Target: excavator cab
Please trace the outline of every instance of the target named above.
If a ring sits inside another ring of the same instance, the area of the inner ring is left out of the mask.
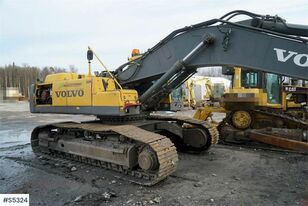
[[[228,75],[232,75],[232,89],[227,93],[224,96],[223,102],[227,104],[228,100],[228,96],[237,96],[241,99],[238,101],[252,102],[256,102],[252,105],[257,106],[264,106],[283,109],[286,110],[288,106],[295,107],[290,105],[292,105],[291,100],[296,100],[294,103],[297,103],[296,107],[300,107],[300,104],[306,104],[307,100],[306,93],[307,87],[306,83],[300,84],[293,83],[299,81],[291,81],[286,77],[279,75],[271,73],[262,72],[258,72],[250,69],[244,68],[235,67],[230,70],[223,69],[223,74]],[[243,97],[249,97],[247,96],[251,97],[246,99]]]
[[[242,69],[241,70],[241,86],[244,88],[257,88],[264,89],[265,92],[266,90],[267,96],[267,103],[270,104],[280,104],[281,102],[281,76],[275,74],[258,72],[250,70]]]
[[[259,72],[247,69],[243,69],[235,68],[240,70],[240,76],[235,76],[233,77],[233,81],[241,80],[240,81],[240,87],[246,89],[250,88],[263,89],[264,91],[267,95],[267,104],[280,104],[281,102],[281,76],[275,74]],[[239,72],[235,73],[239,75]]]

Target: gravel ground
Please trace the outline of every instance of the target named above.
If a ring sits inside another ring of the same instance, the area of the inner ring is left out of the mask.
[[[308,160],[307,155],[256,149],[241,148],[240,146],[234,146],[218,145],[206,153],[198,154],[179,154],[180,161],[177,171],[164,181],[152,187],[145,187],[126,182],[121,174],[73,162],[66,161],[60,162],[50,161],[37,157],[32,153],[30,145],[30,137],[31,131],[35,126],[52,122],[72,120],[79,121],[91,119],[95,117],[78,115],[64,115],[32,114],[28,112],[28,105],[25,101],[17,103],[0,103],[0,193],[30,193],[30,205],[174,205],[283,205],[308,205]],[[186,114],[192,114],[188,110]]]

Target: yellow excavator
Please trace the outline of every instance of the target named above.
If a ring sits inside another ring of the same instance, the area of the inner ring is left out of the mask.
[[[227,91],[227,88],[224,83],[222,79],[221,79],[210,77],[193,76],[193,77],[189,79],[183,84],[182,89],[183,90],[182,95],[182,101],[184,106],[188,107],[197,108],[206,105],[210,102],[214,102],[218,100],[225,91]]]
[[[35,113],[56,113],[94,115],[98,118],[94,121],[78,122],[62,122],[49,124],[36,127],[31,134],[31,145],[34,153],[50,158],[67,158],[119,172],[125,175],[128,181],[150,186],[166,178],[175,171],[178,163],[178,150],[182,148],[199,152],[208,150],[218,142],[219,134],[216,126],[207,121],[202,121],[185,117],[160,115],[152,112],[160,110],[161,102],[175,89],[181,85],[196,72],[198,67],[217,66],[225,65],[252,68],[259,71],[266,71],[296,78],[304,77],[307,72],[307,39],[308,26],[288,24],[282,19],[276,16],[254,14],[250,12],[237,10],[229,13],[220,18],[210,20],[194,25],[175,30],[154,46],[141,55],[136,51],[136,58],[121,65],[113,71],[109,71],[90,47],[87,53],[89,71],[87,75],[83,75],[72,73],[64,73],[49,75],[44,81],[31,85],[29,92],[30,112]],[[91,70],[91,61],[95,57],[106,70],[93,76]],[[232,23],[231,18],[239,15],[247,15],[247,20]],[[291,64],[293,69],[289,70]]]

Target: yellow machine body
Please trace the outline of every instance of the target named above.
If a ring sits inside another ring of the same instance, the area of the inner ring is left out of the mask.
[[[228,89],[221,80],[217,80],[215,81],[213,77],[205,77],[197,76],[192,78],[191,78],[186,81],[183,86],[183,90],[184,90],[182,97],[183,104],[184,106],[188,106],[194,108],[201,107],[208,104],[211,101],[215,101],[218,99],[220,99],[221,95],[225,93]]]
[[[225,93],[221,101],[223,107],[227,110],[234,110],[240,108],[246,107],[246,109],[257,107],[265,107],[277,109],[281,109],[285,111],[292,108],[300,108],[302,107],[301,103],[297,103],[294,99],[290,98],[292,95],[292,91],[286,91],[281,88],[278,88],[280,84],[273,83],[270,89],[262,87],[263,88],[257,87],[244,87],[243,83],[242,70],[241,68],[235,67],[234,70],[233,85],[229,92]],[[269,95],[271,95],[270,90],[274,87],[276,87],[276,96],[279,96],[279,100],[273,101]],[[291,87],[296,89],[293,85]]]
[[[306,114],[304,110],[301,109],[303,103],[307,105],[307,94],[308,88],[304,86],[287,85],[283,85],[282,86],[280,76],[268,73],[258,73],[248,70],[244,70],[241,68],[236,67],[232,69],[233,81],[232,88],[222,96],[220,103],[220,107],[208,105],[198,108],[193,117],[200,120],[205,120],[210,117],[211,117],[213,112],[226,113],[232,111],[234,118],[232,116],[232,124],[236,127],[242,129],[248,128],[253,122],[257,128],[261,126],[257,122],[272,122],[272,117],[264,115],[254,115],[254,117],[248,117],[247,111],[253,111],[258,108],[265,108],[277,110],[292,114],[294,116],[301,118],[305,118]],[[278,80],[271,82],[267,85],[265,76],[270,78],[273,77]],[[244,85],[244,83],[247,79],[244,75],[250,78],[251,85]],[[304,100],[298,101],[295,95],[302,95]],[[256,82],[263,78],[263,86]],[[260,121],[255,121],[256,119],[260,119]]]
[[[138,94],[136,90],[124,89],[118,89],[113,78],[105,77],[100,77],[84,75],[79,75],[75,73],[60,73],[48,75],[43,83],[36,84],[32,95],[33,109],[34,112],[63,113],[85,114],[102,115],[117,115],[138,114],[139,112]],[[50,110],[50,106],[55,109]]]

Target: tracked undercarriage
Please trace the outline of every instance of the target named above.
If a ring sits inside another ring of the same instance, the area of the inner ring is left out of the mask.
[[[245,129],[249,127],[256,129],[267,127],[277,127],[293,129],[300,129],[307,130],[308,126],[308,121],[298,116],[291,115],[290,113],[284,112],[280,110],[269,108],[264,108],[260,107],[255,109],[247,110],[239,110],[229,113],[224,120],[223,123],[227,122],[232,125],[236,128],[241,129]],[[242,115],[238,119],[234,117],[237,112],[242,112]],[[307,116],[307,111],[306,113],[303,111],[301,116]]]
[[[224,138],[220,139],[222,143],[238,143],[242,144],[249,139],[256,140],[268,144],[288,149],[295,150],[299,152],[308,153],[308,142],[307,138],[308,134],[308,124],[307,120],[291,115],[288,113],[279,111],[274,109],[266,108],[255,108],[257,109],[246,111],[241,111],[229,112],[223,120],[218,126],[218,129]],[[234,118],[234,112],[243,112],[242,119],[238,118]],[[247,114],[249,115],[250,120],[246,120]],[[248,126],[244,128],[236,126]],[[239,122],[235,123],[234,120],[239,120]],[[241,120],[243,124],[240,123]]]
[[[131,121],[119,124],[112,123],[108,124],[97,121],[84,122],[80,123],[74,122],[66,122],[40,126],[33,130],[31,138],[31,144],[34,152],[39,155],[57,156],[58,157],[75,160],[126,174],[128,180],[135,183],[148,186],[153,185],[165,178],[175,171],[178,161],[178,156],[176,148],[171,140],[162,134],[169,134],[173,136],[172,138],[177,138],[191,150],[200,151],[208,150],[212,146],[218,142],[218,132],[216,128],[205,122],[195,120],[186,118],[157,116],[150,116],[142,121]]]

